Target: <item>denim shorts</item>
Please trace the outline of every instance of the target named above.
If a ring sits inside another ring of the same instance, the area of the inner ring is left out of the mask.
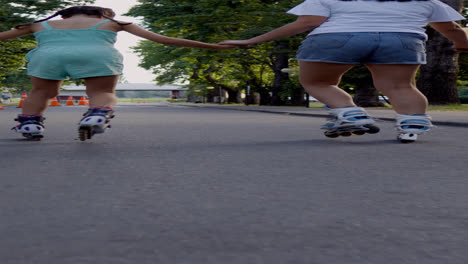
[[[426,64],[426,39],[424,35],[413,33],[383,32],[345,32],[341,33],[327,33],[312,35],[308,36],[302,43],[297,54],[297,60],[302,61],[323,62],[350,64],[356,64],[360,63],[367,64]]]

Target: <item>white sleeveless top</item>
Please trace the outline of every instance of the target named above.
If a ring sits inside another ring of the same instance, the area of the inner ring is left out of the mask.
[[[427,38],[424,27],[429,23],[434,22],[443,22],[463,20],[466,19],[462,15],[451,7],[437,0],[400,2],[394,1],[357,0],[353,1],[325,0],[307,0],[286,13],[297,15],[312,15],[328,17],[327,21],[312,31],[309,35],[315,34],[337,32],[405,32],[422,34]]]

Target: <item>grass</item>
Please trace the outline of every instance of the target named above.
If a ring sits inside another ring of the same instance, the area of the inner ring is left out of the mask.
[[[453,104],[449,105],[429,105],[428,110],[429,111],[468,111],[468,104]],[[383,109],[381,110],[388,109],[392,109],[392,106],[386,103],[384,107],[376,107],[372,109]],[[324,104],[316,103],[315,102],[310,104],[310,107],[322,107],[323,105]]]
[[[16,99],[12,99],[11,101],[7,100],[9,101],[5,100],[2,100],[3,103],[1,104],[4,106],[17,106],[19,103],[20,99],[18,98]]]
[[[433,105],[429,106],[429,111],[468,111],[468,104],[463,104],[459,105]]]
[[[165,101],[174,102],[185,102],[185,99],[178,99],[156,98],[119,98],[117,102],[128,102],[132,103],[145,102],[161,102]],[[457,105],[430,105],[428,108],[429,111],[464,111],[468,112],[468,104],[463,104]],[[14,106],[19,104],[20,98],[14,98],[9,102],[3,101],[3,106]],[[313,102],[308,106],[311,108],[322,108],[323,104],[319,102]],[[372,108],[375,109],[392,109],[391,105],[387,105],[384,107]],[[227,105],[245,105],[243,104],[230,104],[224,103]]]
[[[450,104],[452,105],[429,105],[428,107],[428,111],[467,111],[468,113],[468,104],[458,104],[460,105],[454,104]],[[385,107],[373,108],[376,109],[392,109],[392,106],[387,104],[386,103]]]
[[[464,111],[468,112],[468,104],[463,104],[455,105],[457,104],[454,104],[450,105],[431,105],[428,107],[428,111]],[[318,108],[323,107],[323,104],[315,102],[310,104],[311,109],[312,108]],[[385,104],[385,106],[383,107],[376,107],[371,109],[381,109],[383,110],[388,109],[392,109],[391,105]]]

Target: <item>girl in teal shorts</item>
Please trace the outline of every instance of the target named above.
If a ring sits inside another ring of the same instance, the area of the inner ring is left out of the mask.
[[[229,47],[183,39],[168,37],[148,31],[134,24],[113,20],[115,14],[112,9],[92,6],[75,6],[57,12],[48,18],[27,24],[18,25],[14,29],[0,33],[0,41],[34,34],[39,46],[27,54],[28,65],[27,67],[33,87],[28,97],[24,101],[21,114],[16,119],[20,124],[12,129],[28,138],[39,139],[43,137],[44,128],[42,115],[47,108],[49,100],[57,96],[63,80],[69,77],[76,79],[84,79],[90,107],[80,122],[80,140],[90,139],[93,134],[104,132],[109,126],[109,119],[113,117],[112,110],[116,104],[115,87],[123,70],[122,56],[113,46],[116,41],[117,32],[124,31],[143,38],[166,45],[213,49],[225,49]],[[57,16],[61,16],[62,20],[48,20]]]

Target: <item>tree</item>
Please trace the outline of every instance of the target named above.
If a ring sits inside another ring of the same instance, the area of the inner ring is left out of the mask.
[[[427,33],[429,37],[427,44],[427,64],[421,66],[420,72],[417,82],[417,86],[422,93],[428,98],[430,104],[438,105],[449,104],[459,104],[457,86],[458,58],[458,54],[452,49],[453,43],[428,26]],[[462,4],[462,0],[442,0],[456,10],[461,10]]]
[[[141,66],[148,69],[152,69],[158,75],[157,81],[161,83],[172,82],[183,79],[189,81],[193,87],[212,86],[226,90],[229,94],[229,100],[237,101],[240,90],[248,86],[262,95],[262,103],[284,104],[284,99],[288,97],[283,88],[295,86],[300,87],[289,79],[289,75],[280,70],[288,67],[291,59],[294,55],[299,42],[289,39],[284,39],[273,42],[261,44],[251,48],[217,51],[168,47],[146,41],[142,41],[135,49],[143,58]],[[143,17],[145,26],[153,31],[175,37],[184,38],[214,43],[224,39],[234,39],[249,38],[266,32],[293,20],[293,16],[283,14],[285,10],[303,1],[275,1],[259,0],[243,1],[209,0],[189,1],[143,0],[129,11],[129,15]]]
[[[29,91],[32,87],[31,82],[28,76],[27,77],[26,69],[23,68],[23,69],[12,71],[7,75],[4,78],[1,82],[2,86],[10,88],[14,88],[17,92]]]
[[[367,67],[361,64],[352,68],[352,69],[345,73],[342,79],[341,87],[351,93],[354,93],[354,101],[358,106],[365,107],[376,107],[385,105],[378,100],[378,96],[379,94],[377,90],[374,86],[372,76]]]
[[[31,40],[7,40],[9,41],[0,42],[0,81],[5,78],[5,76],[12,71],[16,71],[25,65],[26,61],[24,57],[27,51],[28,51],[35,47],[35,42]]]
[[[10,1],[0,0],[0,30],[3,31],[11,29],[16,25],[29,22],[34,20],[38,17],[43,17],[59,9],[61,9],[67,6],[89,3],[93,2],[93,0],[50,0],[46,1],[34,0],[20,0]],[[18,78],[17,77],[15,72],[22,72],[21,69],[24,68],[26,61],[24,57],[27,52],[35,47],[35,40],[31,36],[0,42],[0,65],[0,85],[7,75],[13,74],[10,79]]]

